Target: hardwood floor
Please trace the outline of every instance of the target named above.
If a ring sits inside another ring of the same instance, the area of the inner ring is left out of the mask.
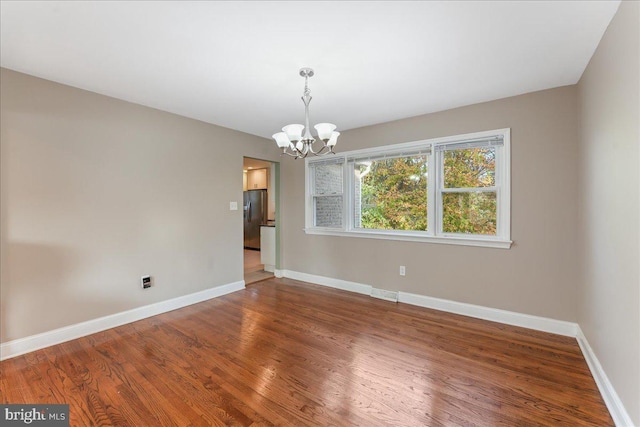
[[[407,305],[391,303],[356,294],[285,279],[269,279],[238,292],[1,362],[0,399],[3,403],[70,403],[71,425],[192,426],[221,425],[260,426],[264,425],[461,426],[613,426],[611,419],[574,339]]]

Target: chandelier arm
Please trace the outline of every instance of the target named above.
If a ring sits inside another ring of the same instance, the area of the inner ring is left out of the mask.
[[[325,154],[327,153],[323,153],[325,149],[327,149],[328,148],[326,144],[325,145],[321,147],[318,151],[314,151],[311,145],[310,146],[310,152],[315,155],[320,155]]]
[[[298,150],[297,145],[293,144],[291,146],[283,148],[283,154],[286,154],[295,158],[303,158],[307,157],[309,151],[308,147],[308,143],[307,145],[303,140],[303,148]],[[289,151],[286,150],[288,149]]]
[[[294,152],[294,153],[289,152],[287,148],[285,147],[282,152],[281,155],[287,155],[292,157],[297,158],[299,157],[297,153]]]
[[[319,150],[317,152],[312,150],[311,152],[315,155],[318,156],[330,154],[336,154],[333,150],[333,146],[330,146],[325,143],[325,145]],[[327,150],[326,152],[324,151]]]

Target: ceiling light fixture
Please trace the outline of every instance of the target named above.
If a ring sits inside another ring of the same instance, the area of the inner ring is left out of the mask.
[[[336,125],[329,123],[319,123],[314,126],[318,134],[318,138],[323,141],[324,145],[317,151],[314,151],[313,145],[316,140],[312,136],[309,129],[309,105],[312,98],[308,86],[308,79],[314,75],[313,69],[309,68],[302,68],[299,75],[305,78],[305,87],[303,96],[301,98],[305,106],[305,125],[297,124],[291,124],[282,128],[282,132],[274,134],[273,137],[279,147],[283,149],[283,153],[298,159],[307,157],[307,155],[312,154],[317,156],[329,154],[335,154],[333,148],[336,144],[340,133],[335,131]]]

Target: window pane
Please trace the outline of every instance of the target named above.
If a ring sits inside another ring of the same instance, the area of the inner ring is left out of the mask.
[[[354,227],[369,229],[407,230],[427,230],[427,155],[412,156],[355,163],[354,196],[355,201]]]
[[[443,209],[443,216],[442,227],[444,232],[451,233],[461,233],[487,235],[496,235],[496,215],[497,209],[496,196],[496,192],[466,192],[462,193],[442,193]]]
[[[444,161],[444,188],[467,188],[490,187],[495,185],[495,147],[487,148],[472,148],[444,151],[443,155]]]
[[[314,187],[315,194],[341,194],[343,190],[342,185],[342,178],[343,168],[342,164],[330,164],[328,165],[322,165],[314,166]]]
[[[315,215],[315,227],[342,227],[343,196],[325,196],[323,197],[314,197]]]

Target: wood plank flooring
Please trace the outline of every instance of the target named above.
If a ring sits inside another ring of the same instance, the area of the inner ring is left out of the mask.
[[[352,426],[613,426],[611,419],[574,339],[391,302],[286,279],[269,279],[232,294],[0,362],[0,400],[4,403],[69,403],[71,426],[194,426],[223,425],[252,426],[283,425]]]

